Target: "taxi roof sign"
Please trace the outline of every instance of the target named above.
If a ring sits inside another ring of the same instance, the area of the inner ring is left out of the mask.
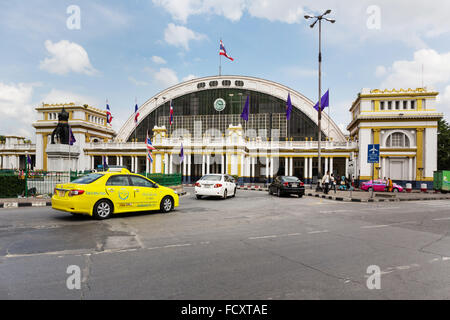
[[[123,167],[112,167],[108,168],[107,172],[116,172],[129,174],[131,173],[127,168]]]

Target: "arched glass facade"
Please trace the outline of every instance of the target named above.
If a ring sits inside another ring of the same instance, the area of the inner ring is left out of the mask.
[[[274,136],[270,129],[279,129],[279,140],[285,140],[287,137],[297,141],[303,141],[307,138],[317,139],[317,125],[306,115],[301,111],[293,106],[290,120],[286,121],[286,102],[270,95],[250,90],[231,88],[203,89],[201,87],[199,91],[184,95],[173,100],[174,118],[172,126],[169,125],[170,100],[165,102],[143,119],[136,129],[130,136],[128,141],[132,141],[135,137],[139,141],[145,140],[147,130],[151,131],[155,125],[161,126],[165,125],[170,136],[175,129],[185,128],[194,136],[194,122],[202,121],[202,135],[207,129],[215,128],[224,134],[229,124],[237,125],[241,124],[245,130],[254,129],[258,136],[265,138]],[[248,123],[240,117],[246,101],[247,96],[249,96],[250,115]],[[224,111],[217,111],[214,107],[214,101],[219,98],[225,99],[226,104]],[[326,136],[324,131],[322,135],[324,141]]]

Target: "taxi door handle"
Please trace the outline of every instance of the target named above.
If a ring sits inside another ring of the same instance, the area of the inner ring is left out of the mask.
[[[114,189],[112,188],[107,190],[112,193],[113,191],[114,193]]]

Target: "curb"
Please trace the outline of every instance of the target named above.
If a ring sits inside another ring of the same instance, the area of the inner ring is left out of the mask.
[[[38,207],[51,206],[51,202],[46,201],[46,202],[41,201],[39,202],[36,201],[32,202],[8,202],[10,201],[6,202],[0,203],[0,208],[6,209],[24,207]]]

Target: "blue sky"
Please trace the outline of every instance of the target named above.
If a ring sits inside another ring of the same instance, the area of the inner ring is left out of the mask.
[[[436,107],[448,117],[450,113],[450,22],[446,14],[450,11],[450,1],[435,1],[431,7],[428,2],[412,0],[347,1],[327,0],[320,1],[280,0],[199,0],[67,1],[38,0],[34,1],[1,1],[0,6],[0,37],[2,43],[0,53],[0,134],[18,134],[33,138],[31,123],[35,120],[34,108],[41,103],[71,102],[88,103],[103,109],[107,98],[114,116],[113,127],[116,131],[132,113],[135,99],[141,104],[164,88],[190,78],[218,74],[218,44],[221,37],[234,62],[222,59],[222,74],[236,74],[260,77],[282,83],[302,93],[312,100],[317,100],[317,67],[318,30],[309,28],[309,22],[302,17],[306,14],[317,14],[329,8],[337,22],[323,24],[323,89],[330,88],[331,116],[342,129],[349,121],[349,107],[361,88],[384,88],[417,87],[421,86],[421,66],[424,65],[424,84],[441,92]],[[80,9],[80,29],[69,29],[66,21],[73,15],[67,11],[72,4]]]

